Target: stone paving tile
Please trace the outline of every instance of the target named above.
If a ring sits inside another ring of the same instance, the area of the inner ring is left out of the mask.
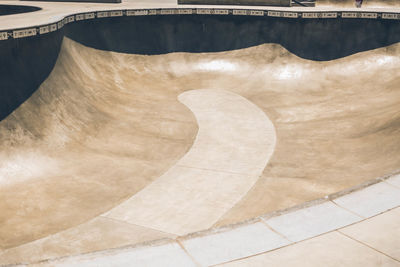
[[[283,266],[288,267],[342,267],[399,267],[400,263],[392,259],[337,232],[333,232],[318,237],[270,252],[244,259],[220,265],[226,267],[232,267],[236,266],[245,267],[249,266],[254,267],[279,267]]]
[[[368,218],[396,207],[400,205],[400,190],[395,187],[382,182],[372,185],[363,189],[338,198],[333,201],[343,207],[363,217]]]
[[[186,267],[197,266],[177,243],[169,243],[164,245],[139,248],[123,249],[116,251],[111,251],[78,256],[45,263],[36,266],[71,266],[88,267],[109,266],[116,267],[137,266],[156,267],[163,266]]]
[[[271,230],[261,222],[259,222],[254,224],[246,226],[242,226],[228,231],[194,238],[182,241],[184,247],[193,258],[202,265],[206,266],[213,265],[241,258],[281,247],[290,243],[290,242]]]
[[[400,174],[399,174],[397,175],[396,175],[386,180],[386,182],[399,188],[400,188]]]
[[[351,226],[338,230],[341,232],[352,238],[357,240],[400,261],[400,207],[383,214],[366,220]]]
[[[343,227],[361,220],[362,218],[351,213],[339,207],[331,202],[324,202],[324,203],[299,210],[266,220],[266,223],[274,229],[285,236],[290,240],[295,241],[299,241]]]

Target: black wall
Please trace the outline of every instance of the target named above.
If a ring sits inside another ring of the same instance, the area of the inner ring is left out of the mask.
[[[13,14],[31,12],[41,10],[41,8],[32,6],[28,6],[10,5],[1,5],[0,3],[0,16],[5,15],[9,15]]]
[[[0,41],[0,57],[1,61],[0,68],[0,120],[3,119],[33,94],[39,87],[43,81],[47,78],[54,66],[58,56],[62,41],[63,35],[63,30],[55,32],[31,37],[16,39],[9,39],[4,41]]]
[[[389,45],[400,41],[400,23],[388,20],[356,19],[293,19],[262,17],[236,16],[225,16],[185,15],[183,16],[153,16],[110,18],[79,22],[68,26],[66,33],[68,37],[85,45],[99,49],[128,53],[147,54],[160,54],[172,52],[212,52],[238,49],[268,43],[277,43],[302,58],[314,60],[331,60],[350,55],[355,53]]]

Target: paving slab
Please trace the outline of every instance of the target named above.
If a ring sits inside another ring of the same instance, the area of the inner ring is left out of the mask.
[[[354,239],[359,241],[400,261],[400,208],[397,208],[377,216],[371,218],[356,224],[339,230],[341,232]]]
[[[160,266],[193,267],[197,266],[177,243],[171,243],[162,245],[140,248],[124,249],[116,251],[110,251],[106,253],[102,252],[61,259],[56,261],[39,264],[36,266],[55,266],[59,267],[64,266],[78,266],[82,267],[107,266],[119,267],[134,266],[158,267]]]
[[[285,236],[290,240],[296,242],[328,232],[356,222],[360,221],[362,218],[339,207],[331,202],[324,202],[324,203],[309,207],[299,210],[265,220],[267,224],[277,231]]]
[[[333,201],[339,205],[357,214],[366,218],[373,216],[386,211],[390,209],[394,208],[400,205],[400,189],[383,182],[375,184],[358,191],[345,195],[334,200]]]
[[[242,226],[225,232],[196,237],[182,241],[183,246],[194,259],[202,265],[205,266],[213,265],[241,258],[281,247],[290,243],[290,242],[268,228],[267,226],[260,222],[246,226]]]
[[[400,188],[400,174],[399,174],[397,175],[396,175],[386,180],[386,182],[399,188]]]
[[[327,267],[374,267],[378,266],[383,267],[399,267],[400,263],[368,247],[363,245],[358,242],[344,236],[337,232],[333,232],[318,237],[270,252],[240,260],[220,265],[218,266],[231,267],[237,266],[244,267],[266,267],[279,267],[283,266],[288,267],[318,267],[322,266]]]

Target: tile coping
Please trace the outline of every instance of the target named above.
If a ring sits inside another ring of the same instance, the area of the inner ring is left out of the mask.
[[[259,9],[256,7],[231,7],[227,8],[222,6],[209,7],[205,8],[196,6],[164,8],[142,8],[128,9],[129,5],[122,9],[118,9],[98,7],[91,11],[67,14],[62,15],[60,10],[60,15],[50,17],[49,20],[54,20],[49,23],[43,24],[33,25],[25,27],[4,29],[0,30],[0,41],[23,38],[46,34],[52,32],[62,29],[65,25],[79,21],[108,18],[113,17],[165,15],[190,15],[251,16],[268,17],[294,19],[371,19],[394,20],[400,20],[400,9],[387,10],[379,9],[363,9],[359,10],[349,9],[337,9],[337,10],[305,8],[293,10],[289,8],[266,8]],[[29,17],[32,13],[26,13],[25,16]],[[46,8],[51,10],[51,6]],[[2,19],[0,16],[0,23]]]

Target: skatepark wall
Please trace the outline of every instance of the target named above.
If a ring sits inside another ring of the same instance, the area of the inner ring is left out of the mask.
[[[14,14],[31,12],[41,10],[41,8],[32,6],[14,5],[4,5],[0,4],[0,16],[6,15],[10,15]]]
[[[118,19],[108,18],[102,20],[84,21],[72,24],[66,29],[66,35],[70,38],[87,46],[98,49],[127,53],[155,55],[176,52],[217,52],[244,48],[267,43],[276,43],[281,45],[298,56],[306,59],[322,61],[331,60],[343,57],[359,52],[389,45],[400,41],[400,24],[394,21],[354,19],[335,19],[327,20],[319,19],[295,20],[287,18],[282,18],[235,16],[226,16],[189,15],[185,16],[156,16],[122,17]]]
[[[14,110],[35,92],[35,91],[48,76],[55,65],[61,45],[64,32],[61,30],[42,35],[31,36],[27,38],[10,39],[0,41],[0,54],[3,64],[0,64],[0,121]]]
[[[67,16],[58,22],[24,29],[11,29],[7,31],[0,31],[0,56],[6,64],[0,64],[0,121],[30,97],[51,72],[56,61],[64,35],[86,46],[103,50],[135,54],[152,55],[176,52],[217,52],[244,48],[267,43],[277,43],[301,58],[320,61],[332,60],[359,52],[386,46],[400,41],[400,15],[393,13],[357,12],[293,12],[253,10],[219,9],[152,9],[148,10],[123,10],[90,12]]]

